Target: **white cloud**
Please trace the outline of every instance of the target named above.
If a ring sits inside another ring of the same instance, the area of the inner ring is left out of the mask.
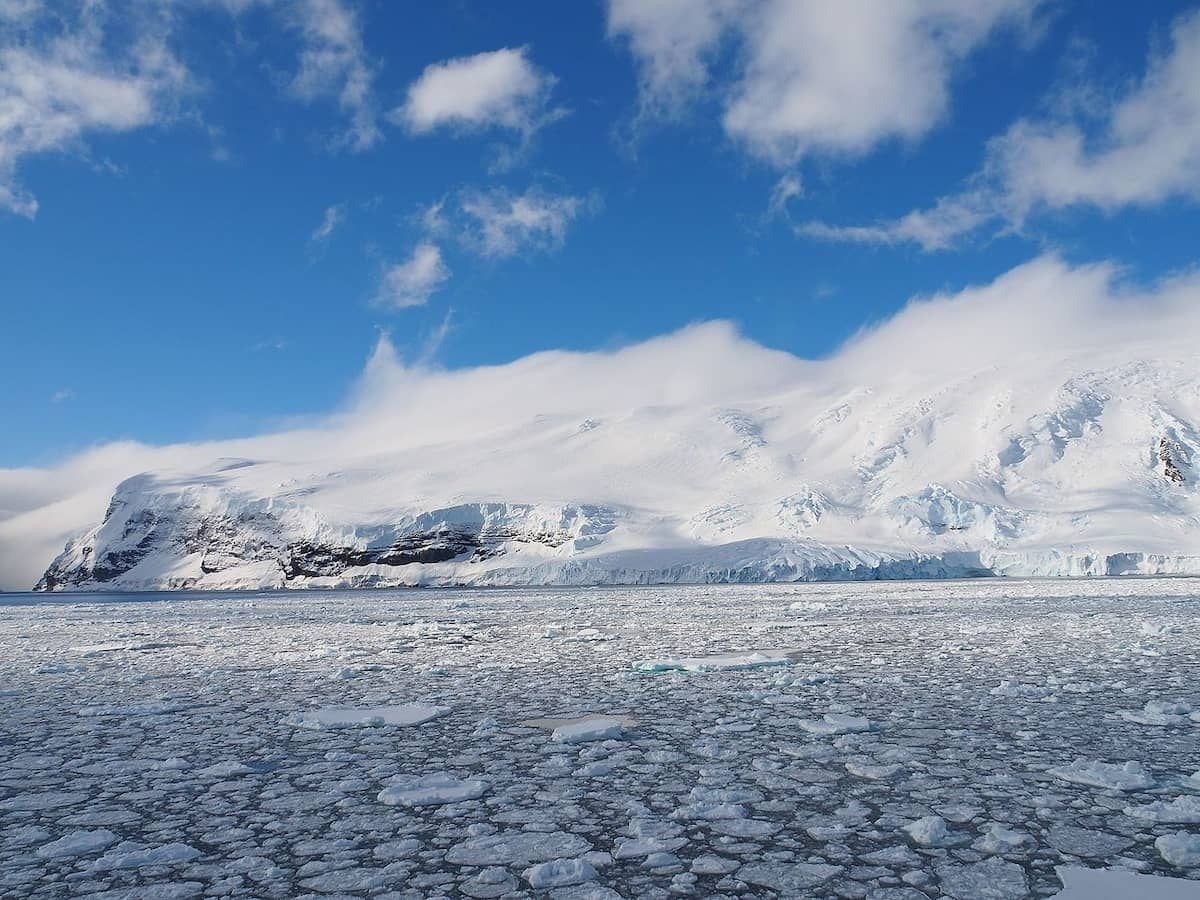
[[[494,128],[508,129],[529,136],[560,113],[546,109],[556,78],[538,68],[528,59],[528,47],[502,49],[449,60],[427,66],[419,78],[409,87],[405,103],[391,113],[391,117],[414,134],[424,134],[443,128],[470,132]]]
[[[610,37],[626,38],[639,67],[640,101],[644,115],[672,117],[679,115],[687,104],[708,81],[710,59],[722,37],[749,4],[748,0],[609,0],[607,26]]]
[[[1085,206],[1109,212],[1132,206],[1149,207],[1173,198],[1200,200],[1200,15],[1197,11],[1175,21],[1168,53],[1150,56],[1144,76],[1131,89],[1102,108],[1088,110],[1100,123],[1090,130],[1072,119],[1020,120],[989,144],[984,165],[962,193],[941,198],[932,209],[913,211],[898,219],[865,226],[833,226],[819,222],[802,227],[806,235],[827,239],[889,244],[912,242],[929,251],[950,248],[960,238],[988,224],[1019,230],[1033,214]]]
[[[943,198],[931,209],[913,211],[898,219],[865,226],[839,226],[817,221],[806,222],[795,229],[799,235],[826,241],[882,245],[916,244],[926,251],[951,249],[962,235],[979,227],[990,219],[985,196],[979,193],[968,193],[960,196]]]
[[[401,309],[424,305],[432,294],[450,278],[450,271],[444,262],[439,247],[429,242],[422,242],[416,246],[410,258],[404,262],[391,265],[386,269],[377,299],[380,305],[396,309]]]
[[[951,0],[844,0],[834,3],[823,0],[609,0],[609,34],[627,38],[639,67],[643,111],[678,110],[713,74],[712,62],[726,42],[736,47],[733,77],[716,86],[723,106],[723,130],[755,155],[783,167],[812,154],[860,155],[886,139],[916,140],[942,120],[949,103],[949,84],[957,64],[1004,26],[1026,26],[1042,0],[979,0],[970,4]]]
[[[190,87],[189,75],[168,49],[161,21],[133,16],[121,24],[135,34],[115,49],[111,25],[101,4],[86,4],[77,22],[65,22],[53,30],[39,29],[41,10],[30,11],[19,5],[13,7],[15,28],[0,31],[0,207],[32,219],[39,207],[36,198],[17,181],[21,161],[33,155],[81,150],[88,134],[128,132],[162,123],[170,118],[175,103]]]
[[[53,404],[59,404],[75,398],[75,392],[70,388],[63,388],[54,392],[49,401]]]
[[[585,202],[576,196],[548,194],[533,188],[518,196],[499,189],[488,192],[466,192],[459,199],[459,207],[467,222],[464,238],[467,244],[485,257],[496,258],[510,257],[526,250],[550,251],[562,246],[569,224],[584,210]]]
[[[245,439],[155,447],[126,442],[93,449],[49,468],[0,469],[0,588],[29,587],[70,535],[98,522],[118,481],[144,470],[211,468],[219,458],[282,460],[302,471],[327,473],[353,466],[359,457],[428,448],[468,439],[486,448],[496,434],[508,437],[537,416],[562,416],[563,421],[628,417],[633,411],[678,406],[708,408],[773,401],[816,404],[817,411],[857,388],[893,386],[902,372],[901,391],[910,398],[963,381],[998,366],[1002,373],[1019,373],[1034,365],[1055,372],[1069,354],[1082,366],[1118,364],[1147,357],[1188,358],[1200,326],[1200,274],[1193,273],[1144,289],[1122,286],[1113,264],[1074,267],[1045,256],[1009,272],[990,284],[915,300],[893,318],[852,341],[828,359],[812,362],[744,340],[729,323],[709,323],[610,352],[542,352],[507,364],[448,371],[404,365],[387,339],[381,340],[349,402],[331,414],[309,420],[307,426]],[[573,468],[564,449],[563,472],[547,472],[544,455],[516,453],[505,457],[529,460],[525,471],[504,470],[506,496],[533,496],[551,475],[566,494],[585,496],[605,477],[593,459]],[[495,469],[473,478],[479,485],[497,487]],[[646,419],[646,435],[653,436],[656,417]],[[988,384],[1007,383],[993,373]]]
[[[771,218],[786,215],[788,203],[792,200],[803,196],[803,184],[800,178],[791,172],[782,176],[773,188],[770,196],[767,216]]]
[[[377,109],[373,94],[374,70],[366,54],[357,14],[342,0],[298,0],[289,7],[289,22],[302,35],[298,70],[290,86],[295,95],[306,101],[332,97],[349,118],[349,127],[339,142],[355,151],[369,149],[382,138],[377,121]]]
[[[326,208],[320,224],[313,232],[310,237],[310,242],[316,244],[322,244],[329,239],[337,228],[345,221],[346,213],[346,204],[336,204]]]

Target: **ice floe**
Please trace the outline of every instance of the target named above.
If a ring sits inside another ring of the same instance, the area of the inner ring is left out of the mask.
[[[800,728],[811,733],[823,735],[840,735],[867,732],[877,730],[878,725],[865,717],[839,713],[826,713],[819,719],[802,719],[797,722]]]
[[[111,831],[102,828],[91,830],[76,830],[56,840],[39,847],[36,852],[39,857],[55,859],[85,855],[97,853],[117,842],[118,836]]]
[[[406,704],[366,707],[323,707],[294,714],[288,718],[288,724],[310,729],[323,730],[363,727],[394,726],[416,726],[450,713],[449,707],[423,703]]]
[[[1200,834],[1184,832],[1177,832],[1160,836],[1155,841],[1155,846],[1163,860],[1173,866],[1180,868],[1189,868],[1200,867]]]
[[[667,657],[637,660],[631,665],[635,671],[652,674],[674,671],[700,673],[744,670],[786,666],[792,664],[792,659],[784,653],[751,652],[740,654],[728,654],[699,657]]]
[[[1189,795],[1183,795],[1169,802],[1160,800],[1142,805],[1124,807],[1124,813],[1129,816],[1154,822],[1172,824],[1200,824],[1200,797]]]
[[[1119,868],[1090,869],[1072,866],[1059,866],[1056,871],[1063,883],[1063,889],[1049,900],[1137,900],[1193,900],[1200,895],[1200,887],[1197,882],[1176,878],[1140,874]]]
[[[394,776],[377,796],[378,801],[387,805],[415,807],[447,804],[477,799],[485,794],[489,788],[489,783],[479,779],[458,779],[445,772],[417,776]]]
[[[551,738],[555,743],[574,744],[614,739],[618,739],[624,734],[625,726],[620,719],[601,717],[589,717],[577,721],[561,724],[554,728]]]
[[[596,879],[597,873],[594,867],[583,859],[557,859],[531,866],[523,871],[523,876],[532,888],[539,890],[582,884]]]
[[[1156,783],[1150,772],[1139,762],[1110,763],[1079,757],[1073,763],[1048,769],[1050,774],[1061,780],[1104,789],[1120,791],[1132,791],[1148,789]]]

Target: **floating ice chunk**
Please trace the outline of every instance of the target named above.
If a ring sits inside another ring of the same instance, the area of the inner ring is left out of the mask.
[[[1021,866],[997,857],[991,857],[983,861],[961,865],[946,865],[939,867],[937,871],[943,896],[963,900],[1024,900],[1028,895],[1028,886],[1025,873]]]
[[[1143,805],[1126,807],[1123,812],[1129,816],[1166,824],[1193,824],[1200,823],[1200,797],[1183,795],[1170,802],[1158,801]]]
[[[691,865],[691,871],[698,875],[725,875],[737,869],[741,865],[738,861],[725,857],[709,854],[705,854],[694,859]]]
[[[146,847],[129,842],[123,842],[92,863],[92,870],[99,871],[176,864],[188,862],[200,856],[200,851],[188,845],[176,842],[154,847]]]
[[[917,845],[924,847],[941,847],[953,842],[944,819],[939,816],[927,816],[916,820],[902,828]]]
[[[129,704],[101,705],[86,706],[80,709],[80,715],[92,717],[125,716],[147,716],[164,715],[189,709],[190,704],[174,701],[160,701]]]
[[[1105,789],[1123,791],[1146,789],[1154,785],[1154,778],[1140,762],[1132,761],[1121,763],[1106,763],[1080,757],[1070,764],[1049,769],[1049,773],[1061,780]]]
[[[89,795],[83,792],[75,791],[48,791],[41,792],[18,794],[0,801],[0,812],[20,812],[41,811],[76,805],[89,799]]]
[[[379,792],[377,799],[384,804],[394,806],[400,805],[414,807],[446,804],[478,799],[491,787],[486,781],[474,779],[456,779],[445,771],[421,776],[395,776],[389,781],[388,786]]]
[[[44,674],[64,674],[77,672],[83,670],[83,666],[61,663],[46,663],[35,667],[30,670],[31,674],[39,675]]]
[[[326,707],[309,710],[287,717],[288,724],[311,729],[336,729],[358,727],[397,726],[412,726],[419,725],[449,713],[451,708],[423,703],[412,703],[399,705],[354,708],[346,707]]]
[[[1181,868],[1191,868],[1200,866],[1200,834],[1192,834],[1185,832],[1174,832],[1176,833],[1160,836],[1155,841],[1155,846],[1163,860],[1173,866]]]
[[[1031,835],[1021,831],[1010,829],[998,823],[992,823],[987,829],[984,835],[974,842],[972,846],[977,851],[988,854],[1004,854],[1009,853],[1032,841]]]
[[[1047,840],[1050,845],[1061,852],[1080,857],[1102,859],[1108,858],[1130,847],[1134,842],[1129,838],[1103,831],[1065,824],[1057,824],[1048,829]]]
[[[767,862],[750,862],[741,866],[736,873],[737,878],[747,883],[773,890],[784,896],[805,896],[810,889],[823,883],[842,871],[841,866],[826,864]]]
[[[591,864],[581,859],[558,859],[530,866],[522,874],[533,889],[545,889],[582,884],[596,879],[597,873]]]
[[[457,865],[488,866],[499,865],[528,865],[560,858],[575,857],[591,850],[592,846],[588,841],[577,835],[561,831],[545,832],[529,832],[508,831],[469,839],[452,846],[445,856],[447,862]]]
[[[1191,775],[1180,779],[1182,784],[1186,787],[1192,788],[1196,790],[1200,790],[1200,770]]]
[[[503,867],[490,867],[482,870],[473,877],[460,884],[459,891],[466,896],[483,900],[490,898],[496,898],[512,893],[517,890],[518,884],[516,878]]]
[[[1053,695],[1053,689],[1043,686],[1026,684],[1007,680],[1001,680],[1000,684],[990,689],[989,693],[995,696],[1024,699],[1044,699]]]
[[[742,670],[791,665],[793,660],[783,653],[752,652],[744,654],[731,654],[702,657],[668,657],[636,661],[633,664],[633,670],[646,673],[659,673],[673,671],[682,671],[698,673]]]
[[[820,720],[802,719],[797,722],[801,728],[811,733],[826,735],[836,735],[867,732],[877,730],[877,725],[867,718],[839,713],[827,713]]]
[[[845,763],[845,767],[849,773],[856,776],[873,780],[880,780],[889,778],[899,773],[904,767],[899,764],[875,764],[860,761],[850,760]]]
[[[620,738],[624,732],[624,726],[621,720],[607,717],[593,717],[583,719],[572,723],[560,725],[554,729],[551,737],[553,741],[561,743],[572,744]]]
[[[118,841],[117,835],[105,828],[91,830],[77,830],[38,848],[37,855],[44,858],[55,859],[85,855],[100,852]]]
[[[257,773],[256,769],[238,761],[231,760],[214,764],[202,769],[198,770],[196,774],[208,777],[229,778]]]
[[[621,841],[613,852],[613,858],[618,859],[624,859],[650,856],[650,854],[672,852],[689,843],[685,837],[642,837],[634,839]]]
[[[709,826],[711,830],[718,833],[741,838],[762,838],[776,833],[783,829],[782,824],[768,820],[744,818],[722,818],[714,819]]]
[[[1193,900],[1197,895],[1197,883],[1189,880],[1137,874],[1120,868],[1092,869],[1059,866],[1056,871],[1064,886],[1063,890],[1053,896],[1050,900],[1128,900],[1133,897],[1142,900]]]
[[[861,861],[870,865],[894,867],[895,866],[918,866],[922,864],[922,858],[907,846],[901,845],[893,846],[863,854],[859,857]]]
[[[1150,701],[1145,704],[1142,710],[1136,711],[1123,710],[1118,713],[1120,717],[1128,721],[1140,724],[1155,726],[1173,726],[1190,725],[1192,721],[1191,714],[1193,710],[1190,704],[1178,701]]]

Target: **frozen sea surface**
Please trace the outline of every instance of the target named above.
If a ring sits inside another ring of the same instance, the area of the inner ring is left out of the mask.
[[[1076,872],[1073,897],[1108,878],[1113,897],[1135,883],[1139,898],[1200,896],[1200,582],[1140,579],[639,588],[635,589],[38,597],[5,595],[0,611],[0,897],[676,897],[1000,898],[1051,897],[1064,887],[1058,872]]]

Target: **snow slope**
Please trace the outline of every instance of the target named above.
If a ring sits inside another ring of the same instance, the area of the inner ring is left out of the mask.
[[[244,441],[189,446],[158,467],[120,483],[102,520],[72,540],[39,582],[40,589],[240,588],[441,584],[576,584],[1010,575],[1200,574],[1200,369],[1196,354],[1200,292],[1190,282],[1132,298],[1115,290],[1109,268],[1075,269],[1044,258],[973,292],[921,301],[826,361],[805,361],[747,342],[721,322],[610,353],[544,353],[502,367],[423,374],[402,367],[382,342],[350,409],[313,427]]]

